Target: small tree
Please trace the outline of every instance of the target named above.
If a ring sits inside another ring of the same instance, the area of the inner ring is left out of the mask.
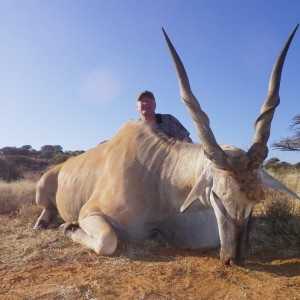
[[[17,149],[16,147],[12,147],[9,146],[5,147],[1,149],[0,148],[0,152],[1,154],[6,156],[7,155],[16,155]]]
[[[47,151],[57,153],[62,153],[63,151],[63,150],[62,146],[58,145],[45,145],[41,147],[41,151]]]
[[[280,162],[281,161],[277,158],[275,157],[273,157],[271,158],[266,161],[265,160],[264,167],[268,169],[269,168],[273,168],[277,167]]]
[[[41,147],[40,155],[38,155],[42,158],[48,159],[48,160],[53,158],[55,155],[59,154],[63,154],[63,148],[59,145],[45,145]]]
[[[292,120],[292,124],[290,125],[289,130],[294,132],[295,133],[291,136],[286,138],[284,138],[270,145],[275,149],[282,151],[300,151],[300,114],[295,116]]]
[[[20,148],[25,149],[29,151],[33,150],[32,149],[32,146],[30,145],[24,145]]]

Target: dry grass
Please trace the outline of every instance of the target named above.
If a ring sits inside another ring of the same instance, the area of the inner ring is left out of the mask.
[[[0,214],[12,214],[18,212],[22,209],[31,206],[35,203],[35,194],[36,182],[27,180],[22,180],[9,183],[0,180]]]
[[[299,299],[299,284],[300,280],[299,259],[293,255],[285,256],[285,261],[272,249],[265,249],[264,245],[260,245],[252,261],[244,268],[235,267],[229,268],[220,264],[217,250],[211,251],[189,251],[159,244],[149,243],[134,245],[123,243],[119,244],[116,254],[110,257],[100,256],[89,250],[60,235],[57,230],[49,229],[35,232],[29,224],[25,224],[19,219],[0,215],[0,220],[3,226],[0,235],[1,239],[7,239],[6,243],[0,243],[0,299],[58,299],[101,299],[108,300],[113,299],[136,300],[144,299],[157,300],[174,299],[178,300],[211,299]]]

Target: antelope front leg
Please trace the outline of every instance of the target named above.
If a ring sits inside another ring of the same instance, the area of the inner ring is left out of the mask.
[[[68,223],[61,225],[60,230],[68,236],[75,242],[83,245],[88,248],[94,250],[97,254],[106,255],[110,255],[114,253],[116,249],[117,245],[117,237],[115,232],[107,221],[101,216],[93,215],[80,220],[78,229],[72,223]]]

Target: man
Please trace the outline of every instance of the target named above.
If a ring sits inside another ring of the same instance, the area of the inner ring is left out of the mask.
[[[137,109],[140,114],[142,120],[149,122],[155,122],[158,126],[167,136],[175,138],[182,141],[192,143],[190,136],[189,138],[189,133],[179,121],[173,116],[169,114],[155,114],[156,105],[155,98],[152,92],[148,91],[143,91],[138,95],[137,102]]]

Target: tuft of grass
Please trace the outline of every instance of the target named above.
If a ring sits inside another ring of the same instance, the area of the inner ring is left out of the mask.
[[[263,202],[264,214],[270,223],[273,234],[277,235],[280,234],[293,237],[300,239],[300,216],[298,207],[297,202],[289,199],[280,198],[274,199]]]

